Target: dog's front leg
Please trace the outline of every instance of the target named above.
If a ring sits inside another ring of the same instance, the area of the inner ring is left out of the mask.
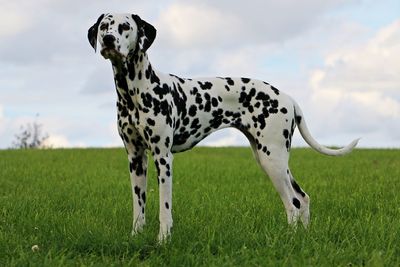
[[[147,172],[147,158],[146,153],[143,151],[139,153],[129,153],[128,157],[132,189],[133,201],[133,224],[132,235],[134,235],[141,231],[145,223],[145,216],[146,196],[147,180],[146,176]]]
[[[169,151],[163,155],[160,152],[160,155],[155,155],[154,158],[158,174],[159,192],[159,207],[160,211],[159,214],[160,224],[159,241],[164,242],[170,235],[173,222],[172,215],[172,169],[173,157],[172,153]]]

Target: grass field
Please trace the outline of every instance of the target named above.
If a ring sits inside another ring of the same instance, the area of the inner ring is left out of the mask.
[[[0,266],[129,266],[362,266],[400,266],[400,150],[357,150],[345,157],[335,158],[320,155],[309,149],[293,149],[291,156],[291,168],[298,182],[311,197],[311,227],[306,231],[300,226],[296,232],[287,226],[285,213],[281,202],[271,183],[257,166],[249,148],[197,148],[189,152],[175,155],[173,191],[174,209],[174,229],[171,243],[161,246],[157,245],[158,223],[158,191],[154,165],[149,170],[147,224],[143,233],[134,238],[130,237],[132,213],[131,193],[127,160],[123,149],[96,149],[0,151]],[[32,252],[33,245],[40,247],[38,251]]]

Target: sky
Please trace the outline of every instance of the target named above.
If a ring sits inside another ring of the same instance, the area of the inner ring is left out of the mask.
[[[228,76],[257,78],[265,81],[292,96],[301,106],[311,133],[321,144],[342,146],[361,136],[360,147],[400,147],[400,1],[396,0],[302,0],[250,0],[242,1],[220,0],[151,0],[141,1],[90,0],[86,1],[70,0],[0,0],[2,23],[0,30],[0,149],[9,148],[23,126],[36,120],[49,136],[47,144],[56,147],[114,147],[123,145],[117,133],[116,116],[116,95],[110,63],[94,52],[87,40],[87,31],[102,13],[135,13],[157,28],[157,38],[148,53],[153,66],[160,71],[186,77]],[[199,144],[211,146],[237,146],[248,145],[246,138],[236,129],[226,129],[214,133]],[[293,141],[294,146],[306,146],[298,132]]]

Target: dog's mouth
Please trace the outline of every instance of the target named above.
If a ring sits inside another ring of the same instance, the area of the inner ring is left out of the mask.
[[[118,59],[122,58],[122,54],[118,51],[113,48],[104,47],[100,52],[102,56],[106,59]]]

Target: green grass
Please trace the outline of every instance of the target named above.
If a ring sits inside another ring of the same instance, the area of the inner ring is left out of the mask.
[[[99,149],[0,151],[0,266],[181,266],[400,266],[400,150],[357,150],[345,157],[335,158],[320,155],[308,149],[294,149],[291,154],[291,169],[298,182],[311,197],[311,227],[306,231],[300,226],[296,232],[287,226],[285,213],[281,202],[271,183],[257,166],[249,148],[197,148],[189,152],[175,155],[173,191],[174,211],[174,227],[171,243],[161,246],[157,245],[158,223],[158,191],[154,165],[149,170],[147,224],[143,233],[134,238],[130,237],[132,213],[131,193],[127,159],[123,149]],[[35,252],[31,249],[33,245],[39,245],[39,251]]]

